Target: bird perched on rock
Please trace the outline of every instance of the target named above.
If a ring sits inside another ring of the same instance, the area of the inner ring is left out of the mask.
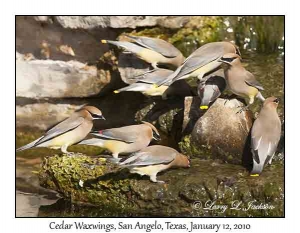
[[[190,162],[187,156],[180,153],[174,149],[169,147],[158,145],[153,145],[155,146],[150,146],[143,149],[135,153],[124,161],[119,164],[122,168],[128,168],[131,173],[136,173],[141,175],[141,176],[145,175],[149,176],[152,182],[164,183],[164,181],[157,180],[157,173],[170,168],[175,167],[190,167]]]
[[[268,97],[264,102],[261,110],[258,116],[253,125],[251,132],[251,146],[253,158],[253,168],[251,172],[252,176],[258,176],[262,171],[264,167],[267,163],[271,164],[272,159],[274,155],[281,136],[281,122],[277,113],[277,108],[279,101],[276,97]]]
[[[249,105],[253,103],[256,97],[262,101],[266,100],[259,91],[264,89],[261,84],[255,79],[254,75],[245,69],[242,65],[240,55],[232,53],[227,53],[219,60],[226,65],[224,65],[224,71],[228,89],[235,94],[248,100],[248,105],[243,109],[247,109]]]
[[[139,92],[145,95],[150,96],[162,96],[163,99],[167,99],[170,96],[187,96],[191,95],[191,89],[189,85],[183,80],[177,85],[168,83],[157,88],[154,87],[153,84],[162,80],[169,76],[173,71],[171,70],[158,68],[148,71],[141,75],[129,79],[137,81],[128,86],[114,91],[114,93],[118,93],[126,91]]]
[[[61,122],[52,128],[48,131],[41,137],[32,142],[17,149],[17,153],[19,151],[36,147],[46,147],[54,149],[61,149],[62,152],[69,155],[73,153],[67,151],[68,146],[75,144],[82,140],[88,135],[91,130],[93,126],[93,120],[97,119],[101,119],[105,120],[101,112],[98,108],[91,106],[85,106],[78,111],[73,113],[70,117]]]
[[[152,139],[160,140],[160,136],[156,128],[151,124],[147,122],[143,122],[142,124],[137,125],[133,125],[117,128],[101,130],[91,134],[97,137],[85,140],[79,143],[80,144],[98,146],[106,149],[112,152],[112,155],[115,160],[118,160],[118,155],[125,153],[132,153],[140,150],[148,146]]]
[[[204,45],[199,48],[195,51],[184,61],[182,65],[177,68],[177,70],[166,79],[157,83],[156,82],[156,86],[160,86],[166,83],[171,81],[171,83],[181,79],[185,79],[191,77],[197,77],[200,81],[204,75],[216,69],[221,66],[221,62],[219,60],[224,54],[229,53],[235,53],[240,55],[239,49],[233,44],[229,42],[213,42]]]
[[[185,58],[179,50],[171,44],[161,39],[155,38],[145,37],[131,36],[127,35],[128,38],[132,39],[135,43],[125,41],[121,41],[101,40],[102,43],[108,43],[122,48],[126,51],[134,54],[141,59],[151,64],[153,68],[157,68],[157,65],[162,64],[173,65],[171,66],[177,67],[181,65]]]
[[[198,92],[198,96],[199,96],[201,100],[200,107],[203,110],[208,109],[210,103],[216,100],[226,88],[226,83],[223,69],[220,69],[216,71],[207,76],[204,77],[199,83],[197,88]]]

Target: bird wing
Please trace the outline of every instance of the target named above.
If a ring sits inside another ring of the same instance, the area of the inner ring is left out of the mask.
[[[256,162],[258,164],[262,163],[264,164],[265,163],[267,158],[272,156],[275,152],[280,138],[280,134],[276,135],[276,132],[275,135],[272,129],[271,133],[269,130],[262,130],[265,129],[266,125],[264,125],[262,119],[261,121],[258,117],[254,123],[251,132],[251,146],[253,154],[253,158]],[[278,126],[272,122],[264,121],[269,123],[267,124],[273,124],[268,127],[269,128],[273,128],[274,130],[278,127],[280,132],[280,122]]]
[[[121,163],[120,164],[120,165],[125,167],[136,166],[143,166],[161,164],[167,164],[171,162],[175,159],[176,155],[175,153],[167,154],[154,154],[150,152],[136,152],[130,157]]]
[[[256,80],[253,74],[248,71],[246,71],[245,81],[246,83],[247,84],[251,86],[255,87],[260,90],[264,90],[264,89],[260,83]]]
[[[180,51],[171,44],[163,40],[155,38],[144,37],[130,36],[128,35],[126,36],[130,38],[140,45],[147,48],[157,52],[161,54],[166,57],[170,57],[170,58],[178,56],[180,53]]]
[[[52,128],[48,131],[46,133],[40,140],[35,143],[35,145],[38,145],[53,138],[69,131],[76,128],[82,124],[84,120],[84,118],[79,116],[75,114],[61,122]]]
[[[98,137],[108,139],[120,141],[127,143],[134,143],[138,138],[137,132],[138,134],[140,131],[140,129],[130,126],[126,126],[128,127],[114,128],[101,131],[98,133],[91,133],[94,135]]]
[[[216,60],[220,58],[223,54],[223,49],[222,49],[218,51],[212,51],[211,47],[209,47],[202,49],[202,47],[201,47],[197,50],[185,60],[182,66],[177,69],[181,69],[180,70],[179,72],[173,80],[174,81],[180,78],[181,77],[193,72],[194,71],[210,63],[211,62]],[[220,64],[221,66],[221,61]]]

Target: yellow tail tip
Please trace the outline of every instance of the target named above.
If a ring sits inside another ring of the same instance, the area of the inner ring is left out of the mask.
[[[254,177],[259,177],[259,174],[252,174],[249,176]]]
[[[116,94],[120,93],[120,91],[116,90],[113,92]]]
[[[200,109],[204,110],[208,109],[208,106],[200,106]]]
[[[107,42],[107,40],[101,40],[101,43],[106,44]]]
[[[155,88],[158,88],[158,85],[157,84],[153,84],[154,89]]]

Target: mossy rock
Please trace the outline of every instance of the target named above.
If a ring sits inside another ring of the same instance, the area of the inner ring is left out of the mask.
[[[39,175],[41,186],[57,191],[66,199],[76,206],[82,206],[79,216],[85,213],[89,216],[88,212],[84,212],[85,206],[95,206],[92,212],[92,216],[219,216],[283,216],[283,200],[284,196],[283,171],[283,163],[277,163],[266,167],[261,177],[250,177],[248,173],[242,166],[226,164],[220,164],[211,160],[192,159],[190,169],[172,169],[159,174],[159,179],[164,180],[165,184],[152,183],[149,178],[129,173],[126,169],[118,170],[116,166],[102,158],[95,158],[79,155],[71,157],[55,155],[44,159]],[[251,200],[258,204],[262,203],[274,207],[273,209],[257,210],[251,209],[247,211],[227,209],[223,214],[216,210],[211,210],[195,207],[195,203],[200,202],[204,204],[212,201],[221,204],[231,205],[233,201],[241,202],[241,206],[246,207]],[[69,216],[76,216],[73,211]],[[64,216],[68,214],[64,210]]]

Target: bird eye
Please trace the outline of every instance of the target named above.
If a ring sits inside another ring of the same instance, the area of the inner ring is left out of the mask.
[[[279,103],[279,99],[277,97],[273,102],[277,103],[278,104]]]

